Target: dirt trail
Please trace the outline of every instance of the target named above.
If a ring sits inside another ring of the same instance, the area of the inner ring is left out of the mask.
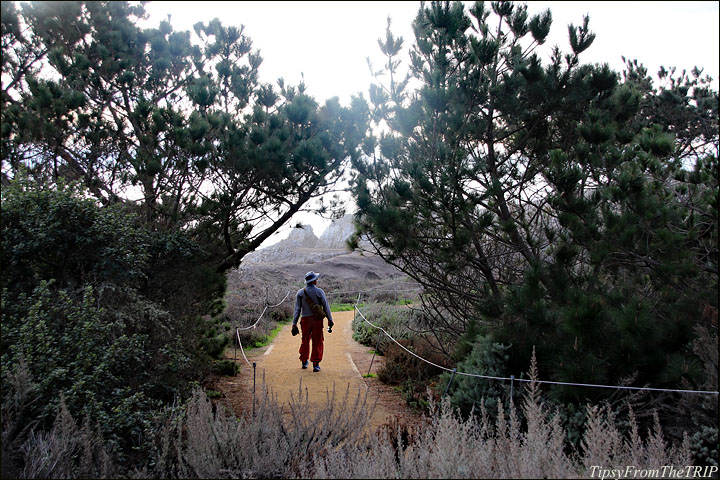
[[[313,405],[325,405],[328,392],[336,391],[336,401],[342,400],[349,385],[351,401],[355,399],[358,392],[368,391],[368,404],[378,401],[369,425],[372,432],[382,425],[398,422],[405,424],[418,422],[418,416],[408,410],[401,395],[390,387],[382,384],[375,378],[363,378],[362,374],[367,374],[372,361],[372,372],[376,372],[382,361],[382,357],[372,358],[371,350],[352,340],[352,328],[353,312],[333,312],[334,327],[332,333],[327,333],[327,326],[324,332],[324,357],[321,363],[321,372],[312,372],[312,363],[308,369],[301,369],[298,351],[300,344],[300,336],[292,337],[290,324],[286,325],[279,333],[272,344],[246,353],[249,363],[256,363],[256,387],[258,393],[264,377],[269,390],[275,395],[285,412],[292,395],[297,398],[301,378],[303,394],[307,389],[309,400]],[[217,388],[221,391],[237,413],[245,411],[252,405],[253,369],[246,363],[238,348],[237,359],[242,368],[236,377],[228,377],[218,380]],[[227,355],[235,357],[231,348]]]

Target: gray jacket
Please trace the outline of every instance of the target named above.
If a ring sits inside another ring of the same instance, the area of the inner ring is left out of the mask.
[[[329,323],[333,321],[329,305],[327,299],[323,290],[314,285],[308,285],[304,288],[299,290],[296,295],[295,307],[293,321],[293,325],[296,325],[301,315],[304,316],[312,316],[313,314],[310,305],[304,297],[306,289],[314,302],[323,306],[327,314]]]

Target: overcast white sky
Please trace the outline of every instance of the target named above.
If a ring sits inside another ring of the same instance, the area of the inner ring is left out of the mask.
[[[392,20],[392,29],[395,35],[404,37],[406,49],[413,44],[412,23],[421,2],[319,2],[253,1],[231,2],[195,1],[191,2],[159,1],[146,4],[151,26],[171,15],[171,23],[175,30],[191,30],[194,23],[219,18],[224,25],[243,25],[255,49],[259,49],[264,60],[260,68],[260,81],[275,82],[281,75],[288,83],[297,84],[303,74],[309,93],[321,103],[327,98],[338,96],[343,104],[348,104],[351,95],[362,92],[367,96],[367,88],[372,81],[365,57],[379,65],[383,60],[376,40],[384,35],[388,15]],[[583,62],[606,63],[619,72],[623,67],[621,56],[642,62],[654,76],[660,65],[690,70],[697,65],[713,78],[714,89],[718,88],[719,42],[719,2],[557,1],[530,1],[526,4],[531,15],[550,8],[554,22],[544,51],[558,44],[563,51],[569,51],[567,26],[570,22],[580,26],[584,14],[590,15],[590,29],[597,34],[594,43],[581,57]],[[318,237],[328,222],[302,216],[301,221],[311,224]],[[286,237],[290,230],[283,229],[270,243]],[[540,52],[546,62],[549,55]]]

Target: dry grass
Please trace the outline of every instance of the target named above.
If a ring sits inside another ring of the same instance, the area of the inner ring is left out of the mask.
[[[62,396],[59,401],[59,410],[51,431],[36,430],[37,422],[32,419],[31,410],[40,399],[37,395],[34,381],[22,357],[16,368],[9,372],[3,372],[2,393],[2,463],[1,478],[109,478],[114,474],[115,469],[100,434],[91,427],[90,421],[87,417],[80,428],[70,414]]]
[[[48,432],[42,432],[32,431],[20,448],[24,459],[24,463],[21,478],[112,478],[115,469],[110,457],[104,447],[102,436],[91,428],[88,418],[84,421],[82,427],[78,427],[61,398],[60,409],[52,430]]]
[[[522,426],[515,406],[511,404],[493,425],[484,411],[465,420],[452,411],[448,402],[433,405],[432,412],[424,427],[406,439],[398,432],[397,436],[374,445],[362,444],[345,445],[336,455],[320,459],[315,462],[313,476],[319,478],[578,478],[590,476],[592,467],[617,468],[631,465],[640,470],[646,468],[656,469],[666,465],[684,466],[691,464],[688,442],[678,447],[669,447],[664,440],[657,421],[655,429],[644,441],[637,429],[635,418],[631,416],[629,420],[633,427],[629,437],[624,439],[613,419],[602,408],[588,407],[589,427],[585,433],[582,452],[566,453],[564,449],[564,433],[557,416],[551,414],[541,399],[537,384],[531,384],[522,406],[527,425]]]
[[[335,392],[329,393],[325,407],[312,409],[301,389],[291,402],[289,416],[284,417],[273,397],[265,392],[256,408],[256,415],[238,419],[231,417],[221,407],[215,408],[199,391],[194,395],[183,418],[176,418],[165,434],[156,467],[139,476],[191,478],[250,478],[259,477],[294,478],[576,478],[589,476],[593,466],[619,469],[631,464],[639,469],[672,465],[683,467],[691,463],[689,444],[671,448],[664,440],[658,425],[643,439],[633,414],[628,420],[632,426],[630,436],[624,437],[612,416],[604,408],[588,406],[588,425],[580,452],[566,452],[565,434],[557,416],[551,413],[541,397],[537,384],[530,384],[521,407],[525,422],[521,422],[518,408],[512,404],[500,408],[504,413],[493,423],[483,410],[465,420],[451,409],[449,402],[431,403],[431,413],[422,426],[411,431],[399,429],[368,437],[362,433],[368,414],[366,399],[359,395],[353,401],[348,391],[340,402],[334,402]]]
[[[222,405],[213,405],[201,391],[196,391],[190,401],[184,414],[170,419],[159,436],[159,447],[152,468],[137,472],[136,477],[195,478],[286,478],[304,477],[312,469],[313,459],[324,458],[344,443],[355,444],[364,442],[364,428],[371,413],[367,403],[367,396],[359,393],[353,400],[348,389],[341,401],[336,401],[336,391],[328,392],[325,405],[319,408],[309,404],[307,391],[303,393],[302,385],[291,403],[289,416],[285,416],[276,400],[264,387],[254,413],[240,418],[233,417]]]
[[[644,442],[636,430],[626,440],[600,409],[589,408],[590,426],[585,436],[585,452],[568,454],[563,451],[564,433],[556,416],[548,416],[541,404],[526,399],[523,408],[528,418],[527,429],[522,429],[514,406],[510,405],[507,416],[499,416],[494,426],[483,413],[466,421],[457,416],[445,401],[435,408],[425,427],[405,442],[400,435],[373,445],[349,444],[340,449],[337,454],[318,459],[307,477],[320,478],[578,478],[589,477],[593,466],[624,469],[629,464],[639,469],[650,468],[656,469],[666,465],[684,466],[691,464],[688,444],[673,449],[666,445],[659,431],[652,432]]]
[[[264,386],[253,414],[236,419],[222,404],[214,404],[198,389],[184,408],[169,416],[157,433],[149,463],[141,468],[113,465],[88,421],[80,428],[63,408],[53,429],[50,433],[29,433],[20,450],[24,467],[17,476],[29,478],[89,477],[126,476],[137,478],[536,478],[573,478],[590,477],[593,467],[618,470],[630,465],[638,469],[657,469],[666,465],[682,468],[692,463],[687,437],[683,445],[669,446],[663,437],[657,419],[653,431],[640,433],[634,413],[629,415],[630,433],[625,436],[609,409],[588,405],[588,420],[581,451],[568,451],[559,419],[543,401],[537,384],[531,383],[519,408],[512,404],[498,407],[503,413],[493,421],[483,410],[463,419],[446,402],[431,402],[431,412],[422,424],[410,430],[401,428],[388,429],[373,436],[365,435],[364,429],[371,412],[366,395],[353,396],[348,390],[340,399],[334,391],[328,393],[325,404],[319,407],[309,405],[307,392],[301,386],[285,412]],[[4,415],[3,421],[13,422]]]

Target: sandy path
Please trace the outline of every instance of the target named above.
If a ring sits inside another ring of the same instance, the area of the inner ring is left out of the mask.
[[[289,411],[288,403],[291,399],[291,394],[297,398],[301,379],[303,394],[306,390],[310,403],[321,406],[325,404],[328,392],[336,391],[336,401],[342,401],[349,386],[350,398],[353,402],[359,392],[368,392],[368,404],[372,405],[378,399],[370,423],[371,431],[375,431],[379,426],[399,420],[404,423],[403,419],[408,416],[402,397],[390,388],[371,378],[363,378],[360,372],[367,373],[372,360],[372,372],[376,371],[382,360],[379,356],[373,360],[368,348],[361,345],[352,339],[352,329],[353,311],[332,313],[335,324],[332,333],[327,333],[327,326],[324,332],[324,357],[321,363],[321,372],[313,372],[311,363],[308,369],[302,369],[299,357],[300,336],[291,336],[291,324],[286,325],[278,334],[272,344],[246,353],[249,363],[256,363],[256,386],[258,394],[264,377],[269,390],[276,396],[284,411]],[[241,369],[237,377],[227,377],[218,386],[237,413],[245,408],[252,397],[253,373],[238,349],[237,356]],[[231,348],[229,354],[234,355]]]

